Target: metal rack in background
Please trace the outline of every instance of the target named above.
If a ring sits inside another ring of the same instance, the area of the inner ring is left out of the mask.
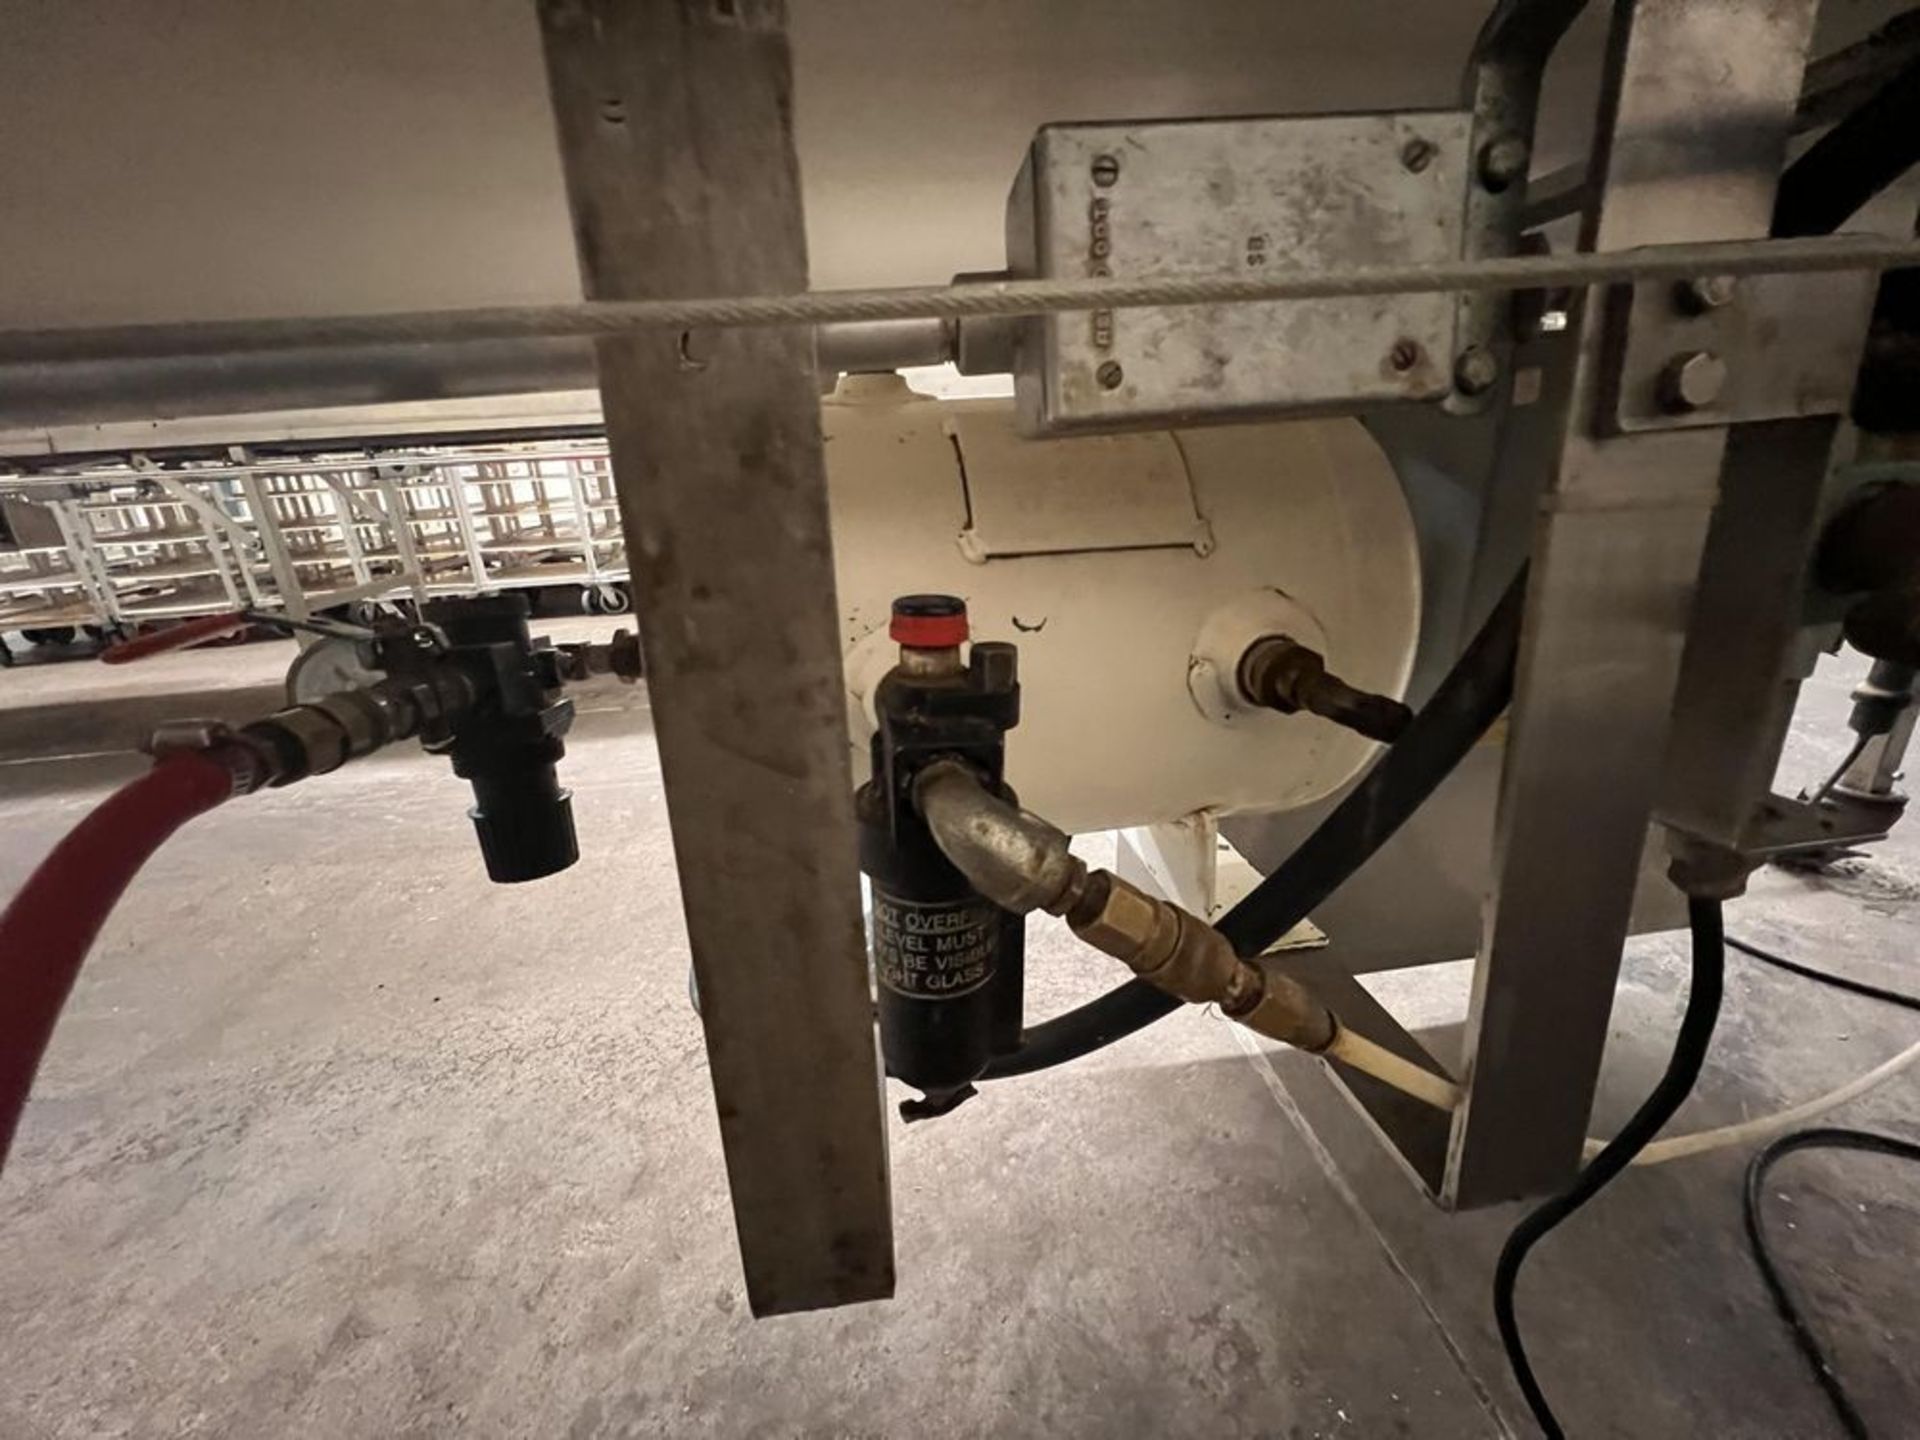
[[[0,479],[0,630],[114,629],[244,607],[282,610],[297,619],[318,610],[545,587],[577,589],[584,610],[614,613],[627,609],[627,561],[605,446],[568,442],[274,460],[195,462],[164,468],[143,461]]]

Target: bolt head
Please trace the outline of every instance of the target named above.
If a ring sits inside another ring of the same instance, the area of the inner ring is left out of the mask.
[[[1727,306],[1735,299],[1738,287],[1737,278],[1729,275],[1698,276],[1677,284],[1675,298],[1681,310],[1689,314],[1700,315]]]
[[[1471,346],[1456,358],[1454,373],[1454,384],[1459,391],[1467,395],[1480,395],[1491,389],[1500,377],[1501,367],[1498,358],[1484,346]]]
[[[1430,164],[1436,152],[1436,146],[1425,138],[1415,137],[1407,141],[1403,147],[1400,156],[1403,166],[1410,172],[1419,173],[1425,170]]]
[[[1108,360],[1099,364],[1094,376],[1102,389],[1115,390],[1124,382],[1124,370],[1120,363],[1114,360]]]
[[[1727,365],[1716,355],[1706,350],[1678,354],[1670,360],[1660,376],[1659,395],[1663,407],[1671,413],[1686,413],[1712,406],[1722,398],[1728,377]]]
[[[1498,193],[1526,177],[1530,158],[1530,147],[1524,139],[1516,135],[1497,136],[1483,145],[1479,158],[1479,173],[1482,182],[1488,190]]]

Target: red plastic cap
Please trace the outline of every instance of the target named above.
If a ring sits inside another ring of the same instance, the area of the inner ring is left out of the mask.
[[[906,595],[894,600],[889,631],[890,638],[901,645],[916,648],[934,649],[956,647],[969,640],[969,629],[965,602],[954,595]]]

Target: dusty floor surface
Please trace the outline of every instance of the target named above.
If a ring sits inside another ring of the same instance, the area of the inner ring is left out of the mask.
[[[686,947],[644,691],[595,701],[568,759],[584,858],[571,872],[529,888],[489,887],[469,836],[464,788],[439,762],[411,753],[238,804],[187,829],[138,882],[105,932],[53,1045],[0,1195],[0,1437],[223,1435],[1469,1436],[1531,1433],[1497,1347],[1486,1296],[1492,1258],[1517,1208],[1447,1217],[1417,1196],[1310,1060],[1243,1046],[1234,1026],[1194,1011],[1054,1075],[1000,1085],[947,1119],[892,1133],[900,1286],[893,1302],[757,1323],[745,1314],[697,1022],[686,1001]],[[1766,1301],[1738,1235],[1739,1152],[1632,1174],[1536,1252],[1521,1304],[1542,1376],[1575,1436],[1811,1436],[1838,1432]],[[1875,1158],[1793,1160],[1773,1188],[1782,1250],[1871,1421],[1900,1434],[1920,1405],[1914,1350],[1920,1175]],[[1767,1111],[1831,1087],[1913,1040],[1920,1018],[1762,969],[1730,957],[1727,1010],[1689,1127]],[[1731,911],[1733,928],[1811,960],[1919,991],[1920,821],[1830,880],[1774,874]],[[1597,1125],[1617,1123],[1662,1063],[1685,988],[1680,938],[1653,936],[1630,949]],[[135,760],[110,756],[0,765],[0,894]],[[1033,946],[1031,1012],[1056,1011],[1112,981],[1109,965],[1050,928]],[[1784,768],[1798,779],[1839,753],[1851,666],[1827,665],[1812,689]],[[1462,1009],[1456,967],[1377,980],[1400,1012],[1442,1023]],[[1912,1134],[1913,1081],[1900,1080],[1837,1118]]]

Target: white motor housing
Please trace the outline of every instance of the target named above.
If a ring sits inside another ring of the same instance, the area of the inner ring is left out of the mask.
[[[1391,464],[1356,421],[1322,420],[1046,440],[1019,438],[1011,400],[942,401],[915,393],[897,375],[848,376],[822,409],[856,776],[867,774],[872,691],[897,656],[886,632],[894,597],[940,591],[967,599],[974,637],[1019,645],[1023,718],[1008,738],[1007,775],[1025,805],[1072,832],[1140,825],[1196,814],[1294,808],[1325,796],[1354,776],[1375,744],[1316,716],[1259,710],[1240,702],[1232,678],[1240,653],[1261,635],[1286,634],[1321,651],[1333,672],[1362,689],[1400,696],[1411,666],[1419,624],[1420,576],[1413,524]]]

